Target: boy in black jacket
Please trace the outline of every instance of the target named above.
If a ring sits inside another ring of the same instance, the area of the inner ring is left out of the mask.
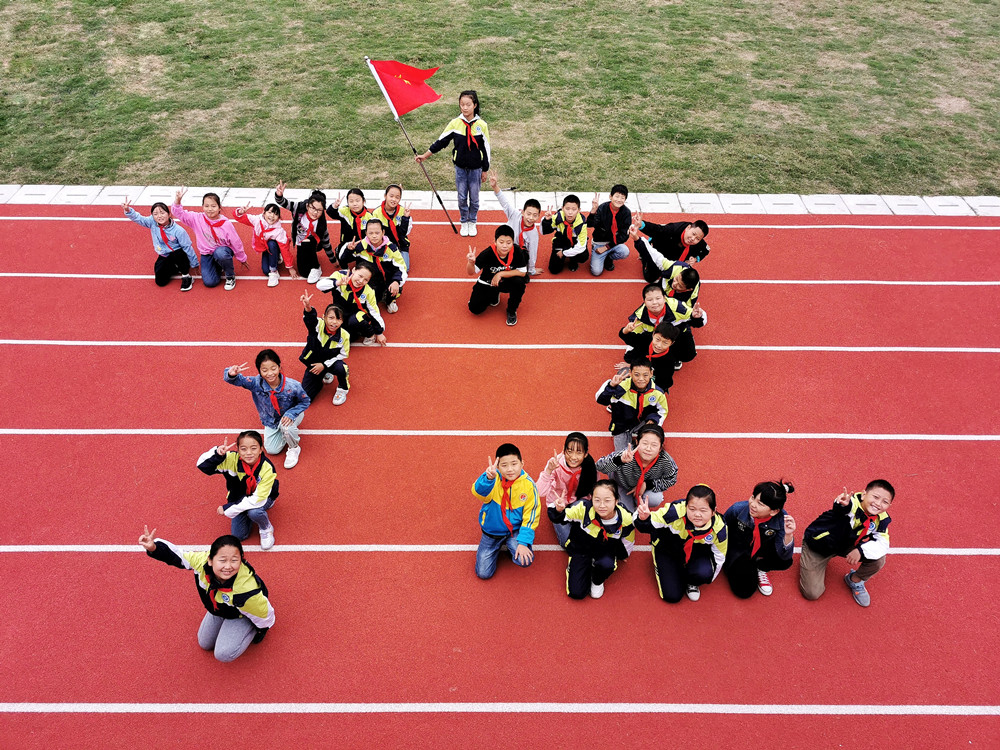
[[[612,187],[609,201],[598,205],[599,194],[595,195],[591,213],[587,220],[587,226],[593,228],[590,267],[592,275],[599,276],[606,270],[614,270],[614,261],[626,258],[629,252],[625,243],[628,238],[632,220],[631,210],[624,205],[628,195],[628,188],[620,183]]]
[[[662,225],[644,221],[639,213],[637,217],[637,229],[648,236],[651,246],[665,259],[689,264],[702,261],[709,253],[710,249],[704,239],[710,231],[707,223],[700,219],[693,222],[675,222]],[[660,266],[650,255],[647,244],[637,239],[633,242],[641,261],[644,279],[651,283],[658,281],[661,275]]]
[[[894,488],[887,480],[877,479],[869,483],[863,493],[849,494],[846,489],[835,500],[832,509],[824,512],[806,529],[801,555],[799,588],[802,594],[808,600],[818,599],[824,592],[826,567],[834,556],[845,557],[853,568],[844,578],[856,602],[863,607],[869,606],[870,598],[864,583],[883,568],[889,547],[888,525],[892,521],[886,511],[894,499]]]

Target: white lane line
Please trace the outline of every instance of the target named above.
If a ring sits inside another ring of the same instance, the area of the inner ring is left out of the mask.
[[[141,347],[282,348],[301,348],[306,342],[289,342],[189,341],[67,340],[19,339],[0,339],[0,345],[19,346],[99,347]],[[995,354],[1000,353],[1000,347],[916,347],[828,346],[700,345],[698,350],[737,351],[807,352],[880,353],[978,353]],[[625,345],[575,344],[523,344],[416,342],[389,342],[386,348],[425,349],[512,350],[622,350]]]
[[[902,716],[1000,716],[1000,705],[958,705],[914,704],[881,705],[859,704],[720,704],[698,703],[580,703],[540,702],[342,703],[95,703],[0,703],[0,713],[177,714],[388,714],[411,713],[452,714],[657,714],[773,715]]]
[[[760,439],[795,440],[901,441],[962,442],[1000,442],[1000,435],[988,434],[918,434],[833,433],[709,432],[667,432],[665,437],[673,439]],[[564,437],[573,430],[428,430],[406,429],[304,429],[299,432],[305,435],[328,436],[448,437]],[[243,428],[0,428],[0,436],[101,436],[116,435],[165,436],[222,435],[239,433]],[[585,436],[598,438],[611,436],[607,431],[584,431]]]
[[[433,553],[476,552],[477,544],[283,544],[277,544],[266,552],[321,553]],[[137,553],[145,551],[137,544],[123,544],[19,545],[0,545],[0,553]],[[1000,556],[1000,548],[953,548],[893,547],[890,553],[894,555],[950,556]],[[563,551],[559,545],[540,544],[533,546],[533,550],[546,552]],[[174,543],[184,549],[205,551],[209,549],[209,545]],[[651,552],[651,545],[636,545],[635,550],[641,552]],[[243,545],[246,551],[263,552],[258,545]],[[794,553],[801,554],[801,547],[794,547]]]

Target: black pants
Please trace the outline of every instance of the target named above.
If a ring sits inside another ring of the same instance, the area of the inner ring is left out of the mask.
[[[553,239],[552,248],[547,269],[553,274],[557,274],[561,272],[567,263],[574,262],[580,265],[585,265],[589,258],[589,251],[585,251],[578,255],[568,258],[564,256],[558,256],[557,251],[565,252],[568,249],[566,239],[561,241],[558,237]]]
[[[688,585],[702,585],[712,582],[714,573],[714,559],[709,545],[694,543],[690,561],[685,562],[683,542],[675,538],[662,537],[653,547],[654,569],[661,599],[670,603],[678,603],[683,597]]]
[[[318,255],[320,248],[315,239],[308,237],[301,244],[296,247],[296,264],[298,273],[306,278],[310,272],[321,267]]]
[[[387,305],[397,299],[401,294],[402,290],[400,286],[400,291],[397,295],[393,296],[389,290],[390,284],[385,283],[385,279],[373,276],[370,283],[375,294],[377,300]]]
[[[332,367],[324,367],[323,373],[319,374],[313,374],[308,365],[301,381],[303,389],[311,400],[315,399],[323,388],[324,384],[323,379],[326,374],[331,372],[336,376],[338,387],[347,390],[349,389],[348,372],[346,365],[342,360],[337,360]]]
[[[661,281],[663,275],[661,270],[653,261],[646,250],[646,243],[642,241],[637,241],[633,243],[641,262],[643,278],[648,283],[657,283]]]
[[[525,277],[508,277],[501,279],[497,287],[479,283],[474,284],[468,305],[470,311],[477,315],[482,314],[489,306],[498,301],[500,293],[508,293],[507,313],[516,312],[524,293],[526,284]]]
[[[611,554],[596,557],[571,551],[567,567],[567,592],[570,597],[576,599],[582,599],[589,595],[591,584],[599,585],[604,583],[616,569],[617,563],[615,557]]]
[[[690,362],[695,358],[697,353],[693,336],[690,326],[685,326],[685,330],[683,330],[677,340],[670,346],[670,355],[679,362]]]
[[[723,568],[733,592],[737,597],[745,599],[751,597],[757,589],[758,582],[757,571],[787,570],[792,566],[792,560],[758,558],[754,560],[748,555],[744,555],[727,561]]]
[[[366,313],[362,314],[355,310],[353,314],[349,311],[345,311],[344,327],[350,336],[352,341],[356,341],[378,335],[382,332],[381,328],[371,316]]]
[[[182,250],[178,249],[173,251],[167,256],[158,256],[154,266],[154,274],[156,286],[163,287],[168,285],[174,275],[189,275],[190,271],[190,262],[186,253]]]

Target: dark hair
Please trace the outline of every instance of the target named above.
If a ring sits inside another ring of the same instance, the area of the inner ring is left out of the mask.
[[[465,90],[460,93],[459,98],[460,102],[463,97],[467,97],[471,98],[475,106],[474,111],[474,115],[480,115],[480,105],[478,97],[476,90]]]
[[[203,195],[202,204],[203,206],[205,199],[213,199],[221,209],[221,199],[216,193],[212,192],[208,192]]]
[[[541,205],[539,201],[533,198],[529,198],[524,204],[522,210],[526,210],[529,208],[535,208],[541,211]]]
[[[347,197],[350,197],[352,195],[359,195],[364,201],[365,197],[362,190],[358,188],[351,188],[347,193]]]
[[[781,510],[784,506],[787,499],[787,494],[794,493],[794,487],[791,483],[782,479],[777,482],[772,481],[760,482],[754,486],[752,494],[755,498],[759,496],[761,502],[774,511]]]
[[[616,184],[612,186],[609,195],[613,195],[617,193],[623,194],[627,198],[629,193],[628,189],[625,185],[621,184]]]
[[[885,490],[890,494],[890,498],[894,499],[895,492],[894,488],[887,480],[881,479],[876,479],[869,482],[865,489],[865,493],[874,489],[879,488]]]
[[[597,479],[597,473],[595,461],[589,454],[589,440],[583,432],[570,432],[564,442],[564,451],[574,443],[578,443],[586,454],[580,467],[581,472],[576,489],[576,498],[581,499],[591,495]]]
[[[704,236],[707,236],[709,232],[709,227],[705,221],[699,219],[692,223],[694,226],[702,230]]]
[[[649,283],[644,286],[642,290],[642,294],[643,300],[647,293],[651,291],[657,291],[663,294],[664,292],[663,288],[657,283]]]
[[[678,327],[665,320],[659,323],[654,329],[653,333],[658,334],[672,342],[674,342],[678,340],[680,333]]]
[[[229,534],[218,537],[213,543],[210,548],[208,559],[210,560],[217,555],[221,548],[228,546],[232,546],[237,548],[239,552],[241,560],[245,560],[244,553],[241,541],[234,535]]]
[[[697,270],[692,267],[687,267],[681,270],[680,277],[682,282],[688,290],[692,290],[700,283],[700,277]]]
[[[619,499],[619,492],[617,483],[608,479],[603,479],[598,481],[594,485],[594,491],[598,487],[606,487],[612,491],[616,504]]]
[[[657,424],[649,422],[645,422],[636,432],[633,438],[633,444],[637,445],[640,438],[646,434],[654,434],[661,441],[661,449],[662,451],[662,446],[665,441],[665,435],[661,426]]]
[[[357,260],[355,264],[355,269],[360,269],[367,270],[373,278],[375,274],[375,266],[371,263],[365,260]]]
[[[579,197],[575,194],[570,194],[563,198],[562,206],[564,206],[568,203],[573,203],[579,207],[581,203]]]
[[[325,308],[324,313],[324,317],[328,314],[333,310],[336,312],[334,316],[338,321],[343,321],[344,319],[343,311],[335,303],[331,303]]]
[[[514,239],[514,230],[509,226],[505,224],[501,224],[495,231],[495,239],[499,239],[501,236],[505,236]]]
[[[279,356],[273,349],[265,349],[259,352],[255,360],[255,364],[258,371],[260,373],[261,365],[266,361],[272,361],[280,367],[281,363]]]
[[[706,500],[713,514],[716,509],[716,496],[714,491],[708,486],[704,484],[699,484],[690,488],[684,500],[689,501],[694,498],[700,498]]]
[[[368,226],[377,225],[381,228],[384,233],[385,230],[385,226],[382,221],[376,218],[370,218],[366,223],[366,231]]]
[[[499,446],[496,451],[496,457],[498,460],[503,457],[510,455],[515,455],[518,460],[523,460],[519,450],[513,443],[504,443]]]
[[[629,364],[631,369],[637,367],[644,367],[652,369],[651,361],[645,356],[639,356],[633,358]]]
[[[152,215],[152,211],[159,207],[167,213],[168,217],[168,223],[164,226],[169,226],[173,221],[171,213],[168,207],[165,203],[161,202],[157,202],[151,205],[150,211],[150,215]]]
[[[394,188],[398,189],[402,196],[403,190],[400,184],[392,183],[386,187],[384,192],[384,196],[388,194],[389,190]]]
[[[263,448],[264,443],[262,435],[257,430],[247,430],[238,434],[236,442],[238,446],[243,439],[248,437],[254,440]]]
[[[280,207],[275,203],[269,203],[264,206],[263,213],[272,212],[276,214],[280,217]]]
[[[312,192],[306,202],[307,206],[313,202],[316,201],[320,202],[325,209],[326,203],[326,196],[324,192],[318,189],[312,190]]]

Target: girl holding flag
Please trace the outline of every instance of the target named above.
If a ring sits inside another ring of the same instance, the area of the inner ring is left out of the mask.
[[[188,190],[185,186],[175,192],[175,201],[171,208],[171,212],[174,218],[194,231],[197,248],[202,257],[201,270],[202,281],[207,288],[216,287],[225,276],[225,291],[235,289],[234,257],[245,265],[247,258],[241,241],[230,220],[221,213],[221,200],[217,194],[209,192],[203,196],[202,204],[203,212],[197,213],[184,210],[180,202]]]
[[[135,210],[127,198],[122,206],[126,217],[139,225],[150,229],[154,249],[158,255],[154,268],[155,283],[161,287],[167,286],[175,273],[181,276],[181,291],[189,291],[193,285],[190,269],[199,265],[198,255],[194,252],[188,233],[172,220],[168,207],[164,203],[158,202],[153,204],[150,216],[144,217]]]

